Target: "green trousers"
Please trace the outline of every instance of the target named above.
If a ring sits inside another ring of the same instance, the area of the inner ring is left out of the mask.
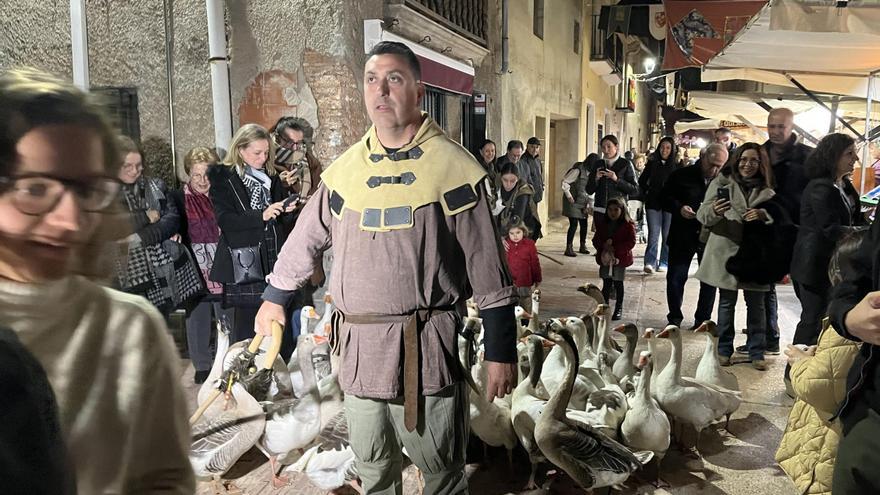
[[[468,493],[467,480],[464,471],[469,424],[469,408],[466,384],[461,382],[443,389],[439,394],[419,397],[419,422],[414,432],[408,432],[404,426],[404,412],[403,399],[385,400],[363,398],[347,395],[344,401],[349,428],[350,443],[357,459],[357,469],[365,494],[402,495],[402,447],[406,449],[406,453],[422,474],[425,484],[424,495],[460,495]]]
[[[833,487],[832,491],[834,495],[863,495],[880,493],[880,443],[880,416],[873,409],[868,409],[865,416],[857,422],[839,443],[833,476]]]

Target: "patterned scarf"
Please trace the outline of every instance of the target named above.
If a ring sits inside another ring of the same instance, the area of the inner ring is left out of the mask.
[[[213,294],[222,294],[222,284],[210,281],[209,276],[212,267],[219,238],[220,231],[215,218],[212,202],[208,196],[193,190],[189,184],[184,187],[185,209],[191,246],[200,270],[207,285],[209,292]]]
[[[271,180],[265,172],[256,170],[249,166],[245,166],[245,173],[240,177],[249,193],[250,199],[250,208],[262,211],[270,204],[270,191],[269,184],[271,184]]]

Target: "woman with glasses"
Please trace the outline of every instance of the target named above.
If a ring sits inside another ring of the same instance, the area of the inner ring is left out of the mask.
[[[769,291],[770,285],[746,281],[729,272],[730,260],[740,251],[741,247],[755,241],[745,238],[746,224],[752,222],[767,224],[781,221],[778,215],[774,218],[768,210],[777,211],[770,204],[774,195],[772,170],[766,154],[757,143],[746,143],[737,149],[726,166],[709,185],[703,202],[697,212],[697,218],[709,232],[703,258],[696,275],[699,280],[719,289],[718,329],[720,334],[718,352],[722,366],[730,366],[733,353],[735,307],[739,291],[743,292],[747,307],[748,351],[752,366],[758,370],[766,370],[764,355],[766,339],[765,328],[764,292]],[[768,270],[767,266],[761,266],[761,261],[754,258],[753,263],[761,270]]]
[[[115,136],[97,101],[71,85],[34,70],[0,71],[0,198],[0,326],[10,328],[41,364],[56,395],[61,431],[75,475],[78,493],[193,493],[195,486],[188,458],[189,434],[185,401],[180,388],[176,354],[160,313],[144,299],[103,287],[84,276],[96,276],[102,260],[100,253],[109,235],[102,227],[106,211],[118,197],[120,163]]]
[[[143,296],[158,308],[166,318],[182,300],[175,278],[174,262],[181,254],[176,246],[171,246],[165,242],[178,232],[180,221],[179,213],[174,203],[168,200],[168,190],[163,180],[144,176],[143,153],[130,137],[121,136],[117,142],[123,162],[117,177],[122,183],[122,203],[129,215],[134,232],[126,238],[126,249],[117,265],[117,286],[126,292]]]
[[[287,192],[275,168],[269,165],[275,162],[275,149],[269,131],[256,124],[245,124],[234,135],[224,162],[208,168],[210,184],[209,195],[213,203],[215,215],[221,231],[210,279],[223,284],[224,307],[236,307],[232,336],[234,343],[254,336],[254,321],[266,285],[265,276],[271,272],[287,233],[289,219],[282,215],[293,211],[299,205],[296,200],[284,205]],[[246,282],[241,277],[244,263],[259,261],[258,265],[253,267],[260,279]],[[285,332],[285,340],[282,346],[282,355],[286,358],[293,352],[292,336]]]

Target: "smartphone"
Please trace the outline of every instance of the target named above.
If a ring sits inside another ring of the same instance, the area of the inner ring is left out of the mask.
[[[722,187],[724,188],[718,188],[717,193],[717,200],[730,201],[730,190],[726,187]]]
[[[282,208],[285,209],[293,202],[300,198],[300,195],[297,193],[293,193],[287,197],[283,202],[282,204]]]

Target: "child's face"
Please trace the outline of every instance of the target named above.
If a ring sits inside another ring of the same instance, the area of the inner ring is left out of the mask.
[[[513,228],[509,230],[509,237],[512,242],[518,242],[522,240],[524,236],[524,232],[521,229],[517,228]]]
[[[620,207],[616,205],[609,205],[606,210],[607,216],[612,220],[617,221],[621,216],[622,212]]]

